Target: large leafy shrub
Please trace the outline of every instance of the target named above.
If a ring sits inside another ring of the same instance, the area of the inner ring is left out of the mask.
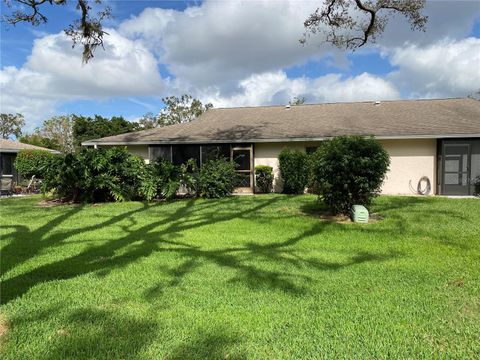
[[[211,198],[218,198],[227,196],[231,194],[235,187],[237,176],[235,169],[235,166],[230,160],[222,159],[217,159],[211,160],[202,165],[200,172],[199,183],[199,192],[202,197]]]
[[[184,190],[186,190],[188,195],[195,196],[199,196],[199,191],[200,171],[198,167],[195,159],[188,159],[187,163],[180,165],[180,183]]]
[[[162,158],[158,158],[154,165],[155,173],[158,178],[158,195],[163,198],[168,199],[174,198],[180,186],[180,168],[176,166],[169,161]]]
[[[255,168],[256,184],[262,193],[270,193],[272,189],[274,176],[273,173],[273,169],[271,166],[263,165],[256,165]]]
[[[313,154],[312,165],[312,171],[316,191],[333,212],[338,213],[348,214],[353,204],[369,205],[372,199],[379,192],[390,163],[389,156],[378,141],[373,138],[367,138],[359,136],[352,136],[348,137],[338,137],[327,141]]]
[[[156,194],[157,182],[154,171],[150,170],[141,158],[127,152],[125,148],[98,149],[84,148],[79,153],[66,155],[61,161],[53,162],[46,173],[43,188],[44,192],[54,191],[59,198],[80,202],[122,201],[136,199],[152,199]]]
[[[55,155],[48,151],[42,150],[22,150],[17,154],[14,165],[20,175],[26,178],[31,178],[29,177],[35,176],[38,178],[43,178],[49,164],[56,157],[60,157],[57,155]]]
[[[281,151],[279,155],[279,163],[280,171],[283,183],[283,192],[289,194],[299,194],[303,193],[308,183],[310,170],[309,167],[309,162],[308,155],[303,152],[286,148]]]
[[[157,192],[158,196],[167,199],[171,199],[175,197],[179,189],[186,191],[187,195],[194,196],[198,196],[199,176],[199,170],[195,160],[194,159],[190,159],[184,164],[177,166],[162,158],[158,158],[153,166],[155,174],[157,178]]]

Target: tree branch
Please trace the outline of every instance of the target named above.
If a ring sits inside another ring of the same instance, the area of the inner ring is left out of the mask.
[[[380,0],[376,1],[354,0],[325,0],[323,10],[319,8],[304,21],[305,32],[300,40],[302,44],[306,43],[308,37],[319,32],[325,33],[325,41],[331,43],[340,48],[351,49],[353,50],[365,45],[369,41],[374,42],[377,36],[383,32],[388,21],[388,16],[399,13],[406,17],[412,26],[412,30],[424,30],[428,18],[420,13],[425,5],[425,0]],[[388,12],[386,15],[381,15],[382,10]],[[363,16],[366,20],[361,20]]]

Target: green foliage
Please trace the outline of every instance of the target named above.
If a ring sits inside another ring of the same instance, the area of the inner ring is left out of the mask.
[[[63,153],[70,153],[74,151],[73,129],[74,123],[74,115],[69,115],[67,116],[56,116],[44,121],[42,127],[39,131],[42,137],[49,139],[52,143],[57,145],[56,151],[57,149]]]
[[[70,153],[74,151],[73,131],[74,121],[74,117],[72,114],[67,116],[56,116],[44,121],[41,128],[36,128],[32,133],[21,136],[19,140],[24,143],[47,148],[57,150],[63,153]]]
[[[283,192],[287,194],[302,194],[306,188],[309,178],[309,158],[307,154],[303,152],[286,148],[281,151],[279,155],[279,166],[283,184]]]
[[[273,181],[274,177],[273,173],[273,169],[271,166],[261,165],[256,165],[255,168],[256,184],[261,191],[261,192],[266,193],[270,193],[272,189],[273,185]]]
[[[177,166],[162,158],[158,158],[154,165],[155,173],[157,177],[158,195],[163,198],[168,199],[174,198],[180,188],[186,191],[188,195],[198,197],[199,177],[199,170],[195,160],[194,159],[190,159],[184,164]]]
[[[60,146],[57,140],[48,138],[42,135],[40,129],[35,129],[33,133],[29,134],[25,134],[20,137],[19,140],[21,143],[30,144],[36,146],[42,147],[55,150],[60,150]]]
[[[158,196],[159,183],[159,179],[156,173],[155,167],[152,165],[145,165],[141,171],[137,175],[138,181],[139,179],[138,193],[140,197],[148,201],[152,200]]]
[[[50,170],[45,178],[43,192],[55,191],[56,195],[60,198],[77,202],[86,202],[121,201],[145,198],[149,200],[155,196],[156,180],[153,171],[149,169],[142,159],[129,153],[123,148],[112,147],[107,149],[99,149],[83,148],[78,154],[67,154],[61,161],[51,166]]]
[[[38,178],[43,178],[48,166],[49,166],[53,159],[57,156],[48,151],[42,150],[22,150],[17,154],[14,165],[20,175],[25,178],[29,178],[35,176]]]
[[[292,106],[296,106],[304,104],[306,100],[306,98],[302,96],[301,97],[297,96],[295,96],[290,102],[289,100],[289,105]]]
[[[201,101],[192,97],[192,96],[185,94],[179,98],[175,96],[170,96],[162,99],[166,107],[156,116],[156,122],[154,126],[159,126],[159,127],[189,122],[199,116],[204,112],[213,107],[210,103],[203,105]],[[150,120],[145,123],[150,124]]]
[[[479,196],[480,196],[480,175],[473,180],[474,188],[474,195]]]
[[[74,144],[75,146],[79,147],[83,141],[121,134],[136,131],[140,129],[138,123],[131,122],[126,120],[122,117],[113,117],[108,119],[95,114],[95,118],[79,116],[73,116],[74,120],[73,130]]]
[[[211,160],[202,165],[200,172],[199,183],[199,191],[201,196],[207,198],[218,198],[228,196],[234,191],[237,175],[234,164],[230,161],[222,158]]]
[[[0,137],[4,139],[8,139],[12,136],[19,138],[22,133],[21,128],[25,125],[24,116],[18,113],[16,114],[10,114],[2,113],[0,116]]]
[[[389,156],[378,141],[373,138],[366,138],[359,136],[345,136],[326,141],[313,155],[312,164],[312,172],[317,193],[330,208],[333,212],[338,213],[348,214],[353,204],[369,205],[373,197],[379,192],[390,163]]]
[[[169,161],[162,158],[158,158],[154,165],[155,169],[155,173],[158,178],[158,195],[166,199],[170,199],[175,197],[176,193],[180,186],[180,168],[176,166]]]
[[[190,195],[194,196],[198,196],[199,192],[199,182],[200,172],[195,159],[189,159],[187,163],[180,165],[180,183],[188,193]]]

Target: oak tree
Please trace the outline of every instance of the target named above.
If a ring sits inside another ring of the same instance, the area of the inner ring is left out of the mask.
[[[422,14],[422,11],[425,6],[426,0],[324,0],[324,4],[309,16],[304,23],[305,32],[300,40],[303,45],[312,34],[323,33],[325,37],[325,41],[339,48],[349,50],[354,50],[365,45],[369,42],[375,42],[376,38],[383,33],[390,19],[396,15],[402,15],[407,19],[411,26],[412,30],[420,30],[424,31],[428,17]]]

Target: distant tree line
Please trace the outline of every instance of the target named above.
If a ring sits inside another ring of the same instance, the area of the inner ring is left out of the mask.
[[[13,137],[24,143],[57,150],[63,153],[72,153],[81,147],[82,142],[89,140],[159,127],[188,122],[193,120],[207,110],[211,108],[212,104],[203,105],[201,101],[185,94],[180,97],[171,96],[162,99],[165,106],[156,116],[150,113],[145,115],[138,121],[129,121],[121,116],[115,116],[108,118],[98,115],[91,117],[76,115],[68,115],[56,116],[44,121],[42,125],[29,133],[22,132],[25,122],[22,114],[1,114],[0,121],[0,136],[5,139]]]

